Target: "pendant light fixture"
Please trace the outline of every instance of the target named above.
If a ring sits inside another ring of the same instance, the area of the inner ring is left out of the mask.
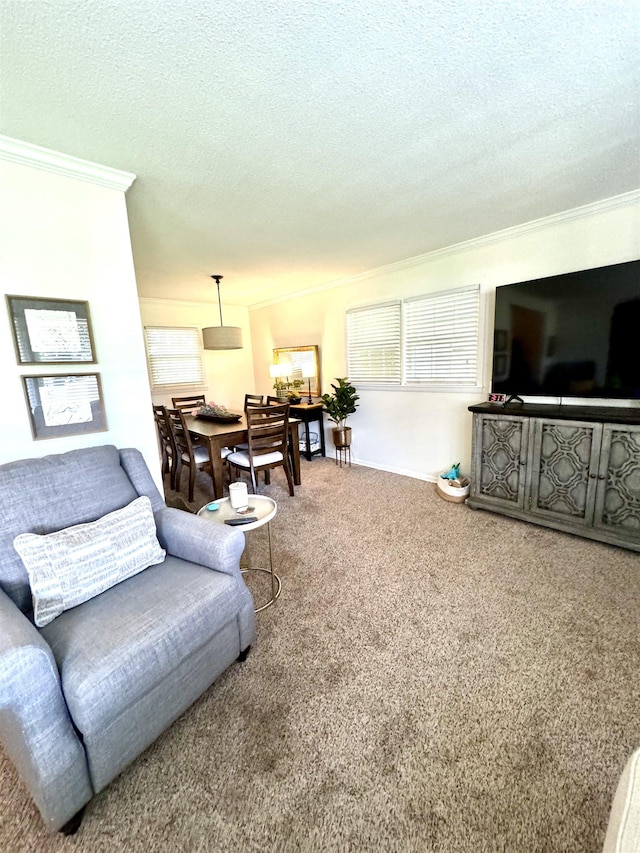
[[[220,280],[224,277],[221,275],[213,275],[210,277],[216,281],[220,316],[220,326],[207,327],[202,329],[203,341],[204,350],[213,350],[239,349],[243,347],[242,338],[242,331],[240,327],[223,326],[220,292]]]

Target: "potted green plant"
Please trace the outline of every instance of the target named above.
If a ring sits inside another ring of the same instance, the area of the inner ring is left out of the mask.
[[[359,398],[354,387],[346,377],[342,378],[336,378],[337,385],[332,383],[333,393],[325,393],[321,398],[324,408],[330,420],[337,425],[332,431],[334,447],[349,447],[351,443],[351,427],[346,427],[346,422],[349,416],[355,412],[358,405]]]

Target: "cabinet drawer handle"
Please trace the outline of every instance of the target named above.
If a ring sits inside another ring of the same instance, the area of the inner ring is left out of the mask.
[[[589,478],[594,479],[596,478],[596,474],[594,473],[590,473],[589,476]]]
[[[606,476],[604,475],[599,475],[598,478],[600,480],[605,480],[606,478]]]

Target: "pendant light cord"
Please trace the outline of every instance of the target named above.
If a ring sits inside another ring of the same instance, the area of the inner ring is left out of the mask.
[[[220,318],[220,326],[223,327],[223,322],[221,305],[220,288],[220,280],[224,277],[221,275],[210,275],[216,281],[218,297]]]

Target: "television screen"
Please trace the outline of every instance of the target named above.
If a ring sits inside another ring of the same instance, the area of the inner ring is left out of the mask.
[[[640,399],[640,260],[497,287],[496,294],[492,391],[509,395],[527,395]]]

